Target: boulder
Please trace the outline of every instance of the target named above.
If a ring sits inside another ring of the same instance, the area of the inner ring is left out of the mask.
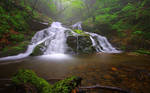
[[[78,40],[77,37],[71,36],[70,35],[67,39],[67,43],[69,48],[69,54],[71,50],[72,51],[74,52],[72,53],[79,54],[88,54],[96,52],[96,51],[92,45],[92,42],[89,36],[78,36]]]

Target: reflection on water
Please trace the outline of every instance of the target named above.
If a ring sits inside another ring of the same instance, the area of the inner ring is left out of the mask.
[[[73,75],[79,76],[83,78],[82,86],[83,85],[94,85],[99,84],[109,86],[119,87],[125,89],[130,90],[137,93],[149,93],[150,91],[150,87],[149,89],[150,83],[150,61],[149,56],[131,56],[123,54],[100,54],[97,56],[92,56],[76,58],[68,60],[63,59],[59,60],[50,60],[44,57],[45,58],[35,57],[30,57],[20,60],[0,63],[0,79],[5,78],[10,78],[17,70],[22,68],[34,70],[38,75],[44,78],[64,78]],[[56,57],[58,56],[53,56]],[[67,57],[69,56],[64,56]]]
[[[72,60],[74,58],[69,55],[65,54],[51,54],[49,55],[44,55],[36,57],[40,60],[42,60],[53,61],[51,60],[56,61],[68,60]]]

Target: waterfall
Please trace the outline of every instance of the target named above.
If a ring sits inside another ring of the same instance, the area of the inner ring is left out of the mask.
[[[109,42],[106,37],[99,35],[95,33],[85,32],[85,33],[90,35],[90,38],[92,42],[93,48],[94,46],[97,52],[114,53],[120,53],[120,51],[119,51],[112,46]],[[76,29],[82,30],[82,25],[81,27],[82,22],[79,22],[75,23],[73,26],[72,24],[73,29],[78,28]]]
[[[66,43],[66,41],[68,34],[69,33],[71,32],[73,36],[77,36],[77,52],[79,47],[78,38],[79,34],[75,33],[75,32],[68,28],[63,27],[60,22],[53,22],[50,27],[47,28],[37,32],[32,38],[32,39],[29,46],[28,44],[28,47],[25,53],[21,53],[17,55],[13,56],[11,56],[0,58],[0,61],[7,60],[14,60],[23,58],[27,57],[33,52],[35,47],[41,44],[43,44],[43,49],[42,47],[43,55],[55,55],[50,57],[63,56],[64,58],[65,51],[66,53],[68,47]],[[84,33],[91,35],[90,36],[90,38],[92,42],[92,44],[95,48],[97,52],[116,53],[118,53],[121,51],[116,50],[108,41],[106,37],[93,33],[87,32]],[[77,22],[76,24],[72,25],[73,29],[78,28],[76,29],[82,30],[81,22]]]
[[[33,51],[36,46],[40,44],[44,43],[44,45],[43,49],[44,55],[55,54],[64,54],[66,50],[67,47],[66,42],[66,37],[65,30],[67,30],[66,28],[62,27],[61,23],[59,22],[53,22],[49,28],[39,31],[32,37],[31,43],[32,44],[28,45],[28,47],[25,53],[21,53],[17,55],[13,56],[11,56],[0,58],[0,61],[7,60],[21,59],[29,56]]]
[[[55,54],[60,53],[64,54],[66,50],[67,46],[66,41],[66,37],[67,39],[65,32],[66,28],[62,27],[61,23],[57,22],[53,23],[52,25],[48,30],[49,32],[53,32],[55,34],[55,38],[54,36],[53,40],[48,40],[45,42],[46,50],[44,53],[45,55],[50,54]]]

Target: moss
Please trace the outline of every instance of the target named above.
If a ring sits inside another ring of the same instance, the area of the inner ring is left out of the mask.
[[[39,92],[40,93],[52,93],[52,86],[45,80],[39,77],[31,70],[27,70],[21,69],[23,70],[19,70],[16,75],[12,78],[12,82],[17,85],[29,83],[33,84],[35,86]]]
[[[53,93],[71,93],[72,89],[73,89],[78,86],[81,81],[81,79],[75,76],[73,76],[68,78],[67,78],[63,80],[59,81],[58,82],[54,84],[53,89]]]
[[[41,51],[42,45],[41,44],[37,46],[36,47],[31,55],[34,56],[42,55],[44,53]]]
[[[143,54],[150,55],[150,51],[141,49],[139,50],[134,51],[141,54]]]
[[[23,70],[19,70],[16,75],[12,77],[12,81],[15,85],[30,84],[34,85],[37,88],[38,92],[39,93],[71,93],[72,89],[73,89],[78,86],[81,82],[81,78],[79,78],[75,76],[70,77],[63,80],[57,82],[53,85],[49,84],[47,81],[42,78],[38,77],[32,70],[28,70],[22,69]]]
[[[74,32],[83,36],[90,36],[81,30],[76,29],[72,31],[74,31]]]

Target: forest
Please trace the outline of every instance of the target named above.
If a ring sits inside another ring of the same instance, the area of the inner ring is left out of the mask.
[[[149,93],[150,79],[150,62],[149,58],[150,54],[150,0],[0,0],[0,82],[0,92],[5,93]],[[11,81],[11,83],[8,88],[7,83]],[[57,83],[48,83],[52,81]],[[10,87],[10,91],[5,91],[9,89]],[[53,79],[53,78],[59,79],[57,80]]]

